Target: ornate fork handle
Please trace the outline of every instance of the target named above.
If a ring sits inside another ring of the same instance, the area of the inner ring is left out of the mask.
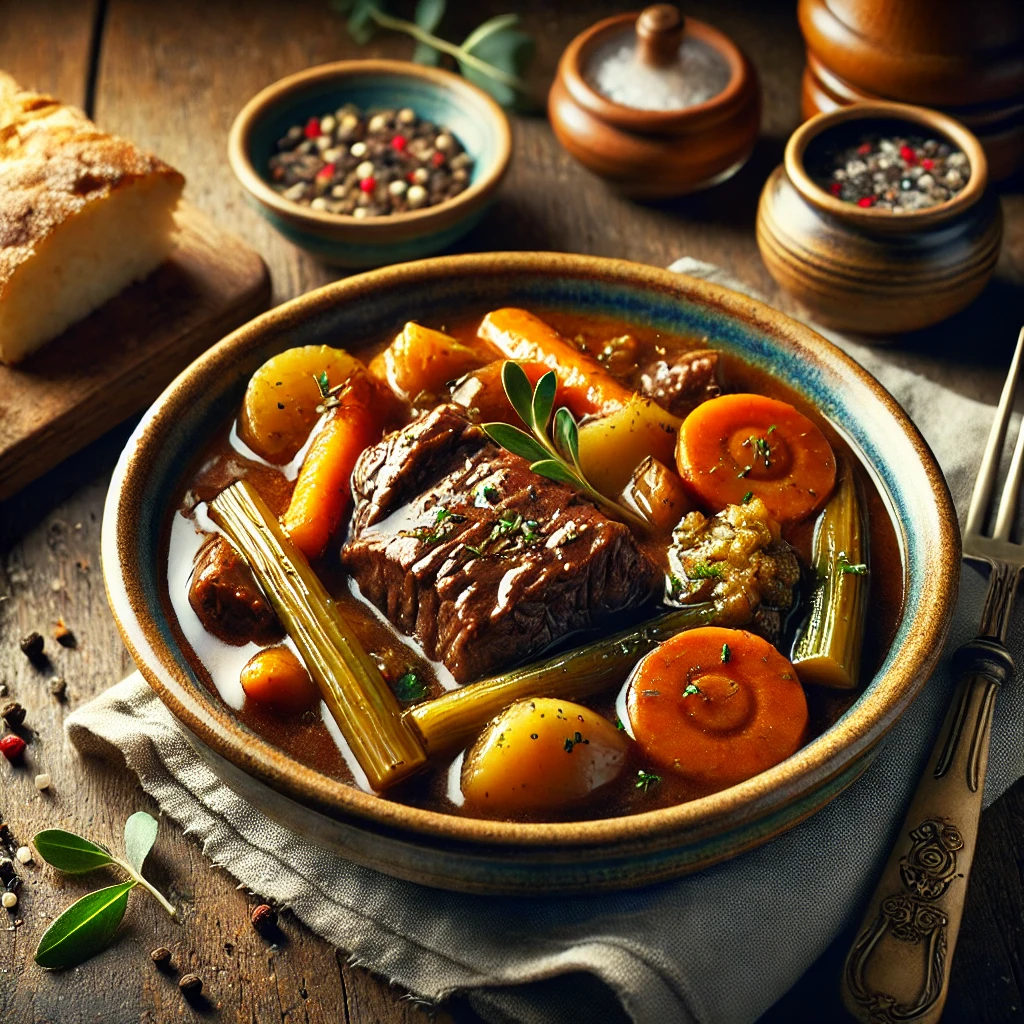
[[[844,1004],[858,1020],[872,1024],[930,1024],[939,1020],[945,1002],[950,965],[960,925],[969,873],[975,849],[988,756],[990,730],[996,692],[1014,673],[1013,661],[1001,642],[980,637],[959,649],[954,663],[959,673],[957,690],[895,846],[866,911],[866,915],[846,961],[842,984]]]

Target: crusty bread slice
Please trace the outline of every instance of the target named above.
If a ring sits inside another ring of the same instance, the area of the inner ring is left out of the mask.
[[[174,212],[184,184],[182,174],[125,140],[100,132],[83,113],[48,96],[22,91],[10,77],[0,72],[0,363],[16,363],[123,290],[127,285],[148,275],[167,258],[174,245]]]

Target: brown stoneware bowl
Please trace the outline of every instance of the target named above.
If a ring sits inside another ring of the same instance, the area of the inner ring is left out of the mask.
[[[681,195],[713,186],[734,174],[748,160],[758,137],[762,92],[753,65],[732,40],[711,25],[690,17],[685,18],[684,33],[715,49],[729,66],[730,77],[723,91],[703,103],[676,110],[644,110],[614,102],[592,88],[584,75],[590,59],[602,44],[637,22],[637,12],[607,18],[578,35],[563,52],[548,100],[549,117],[556,137],[572,156],[622,194],[635,198],[654,199]]]
[[[752,299],[706,282],[622,261],[550,253],[495,253],[439,258],[381,269],[326,286],[278,307],[238,330],[207,352],[169,386],[137,427],[115,471],[105,509],[102,539],[103,567],[111,608],[133,658],[205,762],[230,786],[264,812],[326,849],[385,873],[433,886],[471,892],[562,893],[637,886],[690,872],[763,842],[815,812],[862,773],[883,739],[929,676],[941,651],[958,587],[961,543],[946,485],[929,449],[895,400],[863,369],[816,333]],[[167,592],[167,537],[176,497],[209,434],[236,413],[249,376],[267,357],[293,345],[343,341],[355,353],[377,344],[414,316],[430,321],[505,305],[607,316],[670,332],[703,336],[795,389],[830,419],[872,473],[892,516],[899,547],[898,561],[886,570],[903,574],[905,597],[892,644],[877,674],[841,719],[783,763],[737,786],[688,803],[629,816],[567,823],[513,823],[453,816],[393,802],[344,784],[292,759],[248,729],[199,681],[184,652]]]
[[[1002,215],[999,200],[988,181],[986,155],[975,136],[952,118],[923,108],[891,103],[862,103],[821,114],[804,123],[788,140],[783,163],[769,176],[761,195],[757,216],[757,238],[763,260],[774,279],[826,326],[878,335],[909,331],[935,324],[964,308],[981,292],[996,266],[1002,238]],[[948,141],[967,156],[971,172],[969,181],[955,197],[931,207],[897,214],[877,207],[862,208],[834,197],[810,178],[805,160],[811,148],[836,131],[868,131],[893,125]]]

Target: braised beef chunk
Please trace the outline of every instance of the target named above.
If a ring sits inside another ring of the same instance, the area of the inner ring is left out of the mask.
[[[684,416],[701,403],[720,394],[722,390],[720,378],[720,353],[714,350],[699,350],[681,354],[671,364],[661,359],[646,365],[640,377],[640,391],[676,416]]]
[[[350,536],[341,557],[363,594],[399,629],[418,638],[428,656],[442,661],[459,683],[466,683],[529,660],[567,634],[602,624],[619,611],[641,604],[650,597],[659,572],[625,526],[612,520],[569,487],[533,475],[525,461],[498,448],[453,405],[440,406],[363,453],[353,475],[354,513]]]
[[[267,601],[249,567],[227,540],[217,535],[201,549],[196,559],[189,591],[189,602],[206,630],[225,642],[237,646],[253,641],[264,643],[279,639],[282,632],[277,616]]]

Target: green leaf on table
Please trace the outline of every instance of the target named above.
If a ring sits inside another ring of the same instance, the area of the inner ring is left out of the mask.
[[[433,34],[443,18],[446,8],[446,0],[418,0],[415,10],[414,19],[417,26],[426,32]]]
[[[73,967],[85,961],[108,946],[125,913],[129,893],[138,883],[132,879],[91,893],[81,898],[57,918],[44,933],[34,955],[35,962],[43,967],[52,969]]]
[[[502,381],[503,387],[510,402],[520,418],[530,429],[534,429],[533,406],[533,389],[525,372],[517,362],[509,360],[504,363],[502,369]]]
[[[534,428],[542,433],[546,433],[556,395],[557,383],[557,378],[554,371],[548,371],[538,381],[532,397],[532,413]]]
[[[482,23],[467,36],[462,45],[462,49],[472,53],[477,45],[493,34],[515,26],[519,23],[519,16],[515,14],[504,14],[495,16]]]
[[[144,861],[155,842],[158,830],[158,821],[145,811],[140,811],[133,814],[126,820],[124,833],[125,847],[128,861],[136,871],[141,874]]]
[[[60,829],[47,829],[36,834],[32,841],[39,855],[48,863],[62,871],[73,874],[83,873],[113,863],[110,853],[104,848],[77,834]]]
[[[578,427],[571,411],[561,406],[555,415],[553,434],[553,441],[556,448],[567,461],[571,461],[574,466],[579,470],[579,450]]]
[[[442,54],[437,49],[422,41],[418,41],[414,49],[411,60],[415,63],[428,66],[439,66]]]
[[[372,39],[376,29],[376,24],[372,15],[379,5],[373,0],[355,0],[347,7],[349,16],[347,26],[349,33],[357,44],[364,45]]]
[[[531,471],[550,480],[568,484],[578,488],[580,484],[580,479],[571,469],[555,459],[547,458],[546,459],[532,463],[530,467]]]
[[[530,462],[549,459],[550,454],[534,437],[517,427],[504,423],[496,422],[482,425],[482,429],[489,438],[506,450],[525,459]]]
[[[514,78],[520,78],[532,59],[535,47],[533,38],[524,31],[509,27],[500,27],[480,36],[480,30],[475,31],[462,46],[464,50],[502,72]],[[513,107],[520,95],[516,88],[483,72],[463,61],[459,61],[460,69],[464,77],[486,91],[503,107]],[[472,36],[479,36],[475,41]]]

